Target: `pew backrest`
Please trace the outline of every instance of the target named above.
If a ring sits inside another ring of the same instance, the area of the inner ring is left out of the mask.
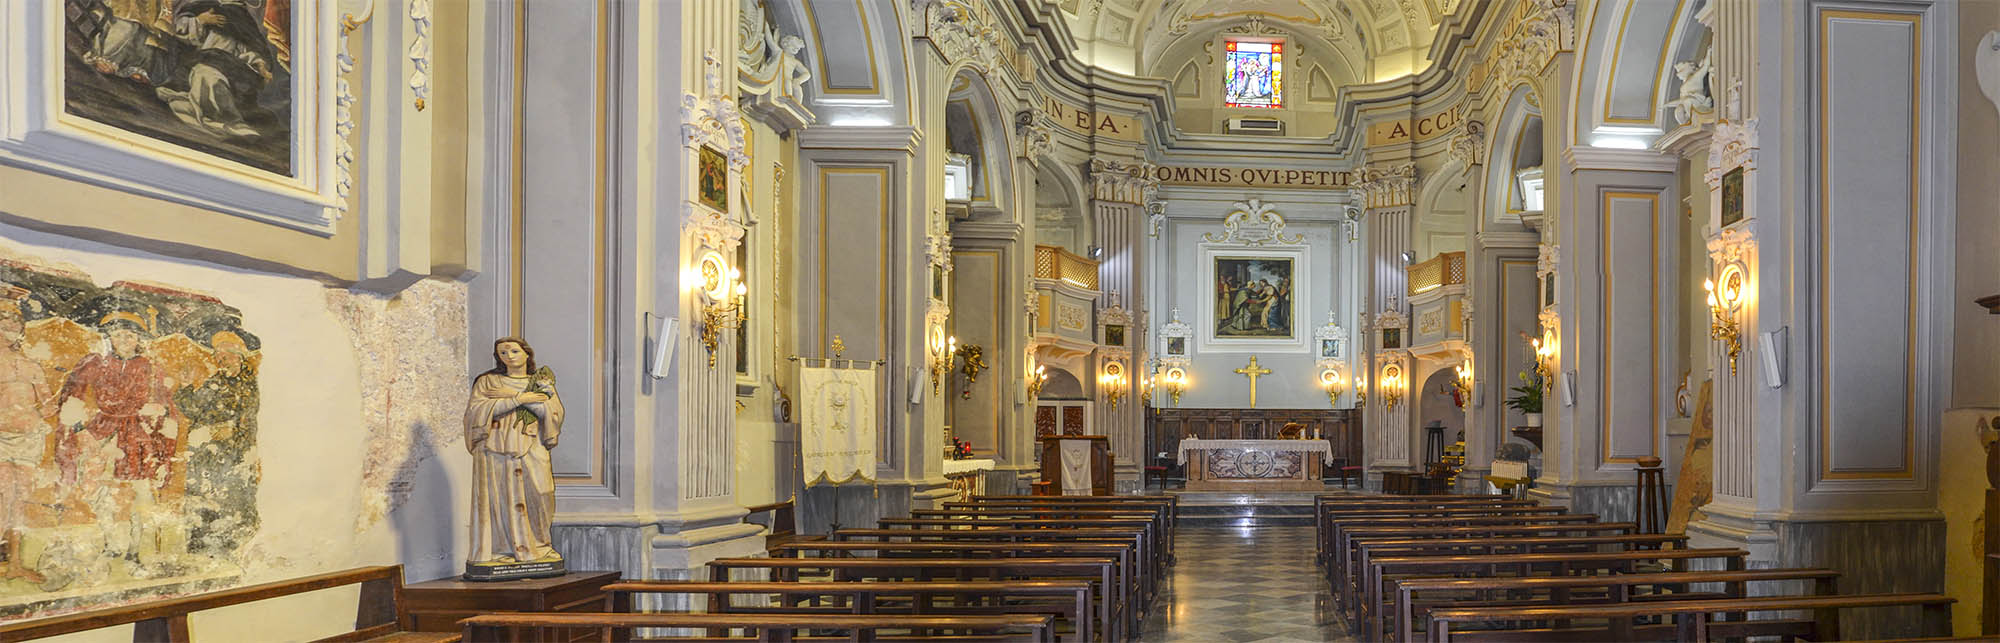
[[[0,625],[0,641],[36,639],[133,624],[135,642],[186,643],[193,640],[189,627],[190,614],[338,587],[360,585],[354,631],[335,638],[343,640],[365,640],[400,633],[407,619],[403,602],[402,566],[394,565],[358,568],[118,607]],[[404,641],[457,641],[457,633],[405,633]]]

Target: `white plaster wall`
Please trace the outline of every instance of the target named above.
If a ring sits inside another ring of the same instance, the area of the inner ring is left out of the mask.
[[[1339,208],[1322,194],[1261,194],[1287,222],[1285,234],[1305,234],[1305,262],[1295,268],[1295,294],[1300,305],[1294,318],[1298,340],[1287,346],[1272,348],[1219,348],[1206,345],[1205,334],[1212,333],[1212,321],[1203,317],[1202,302],[1214,294],[1213,284],[1204,281],[1203,234],[1224,235],[1223,218],[1232,208],[1231,203],[1253,195],[1166,193],[1169,221],[1162,233],[1166,240],[1165,259],[1150,267],[1164,297],[1151,306],[1155,338],[1158,326],[1172,320],[1171,310],[1179,307],[1181,319],[1195,328],[1196,339],[1189,344],[1192,384],[1179,401],[1182,408],[1248,408],[1248,378],[1233,371],[1246,365],[1252,354],[1258,357],[1260,367],[1274,371],[1258,379],[1258,408],[1329,408],[1326,394],[1317,384],[1317,354],[1312,332],[1326,321],[1328,310],[1337,310],[1339,323],[1350,331],[1349,353],[1354,352],[1355,323],[1349,295],[1356,288],[1358,276],[1341,269],[1350,250],[1345,234],[1333,220]],[[1276,246],[1235,246],[1232,250],[1286,249]]]
[[[463,405],[464,290],[456,284],[429,281],[405,290],[404,296],[347,306],[346,318],[407,331],[375,346],[391,348],[390,353],[358,354],[342,315],[329,307],[330,289],[312,280],[176,259],[0,224],[0,255],[76,268],[103,285],[122,279],[158,282],[208,294],[241,310],[245,328],[262,339],[258,444],[255,454],[263,472],[257,495],[261,527],[243,553],[245,585],[368,565],[403,563],[409,582],[455,574],[461,565],[468,511],[469,457],[446,441],[458,432],[456,425],[434,426],[438,409]],[[193,635],[203,641],[273,641],[317,638],[352,630],[356,589],[341,589],[307,594],[278,610],[269,606],[207,613],[192,621]],[[396,380],[417,383],[447,381],[449,385],[404,387],[395,403],[432,409],[431,413],[383,412],[364,402],[364,367],[394,365]],[[406,469],[406,475],[389,477],[390,488],[365,489],[362,474],[371,462]],[[58,640],[132,640],[128,626]],[[370,435],[412,437],[418,444],[369,444]],[[427,354],[444,345],[459,360],[406,359]],[[434,400],[440,390],[458,391],[455,399]],[[379,520],[370,520],[371,508],[388,509]],[[384,495],[402,497],[401,503],[385,504]],[[407,494],[388,493],[407,484]],[[440,323],[415,325],[413,319]]]

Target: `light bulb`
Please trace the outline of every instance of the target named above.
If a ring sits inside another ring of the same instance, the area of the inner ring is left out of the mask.
[[[732,266],[729,270],[729,279],[734,280],[740,279],[740,270]]]

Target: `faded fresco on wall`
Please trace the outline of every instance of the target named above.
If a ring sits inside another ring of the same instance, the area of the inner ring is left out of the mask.
[[[70,269],[0,259],[0,620],[209,588],[231,583],[242,574],[237,556],[257,530],[259,367],[260,339],[243,329],[240,311],[214,298],[167,285],[122,281],[100,288],[90,276]]]
[[[292,0],[66,0],[63,26],[65,38],[64,104],[66,112],[121,129],[286,176],[292,176]]]

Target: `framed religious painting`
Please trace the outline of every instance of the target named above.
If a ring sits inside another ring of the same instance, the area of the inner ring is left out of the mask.
[[[1342,357],[1341,344],[1341,340],[1336,338],[1326,338],[1320,340],[1319,358],[1335,359]]]
[[[1187,337],[1170,337],[1166,339],[1166,354],[1172,356],[1187,356]]]
[[[336,154],[360,107],[338,110],[336,2],[293,3],[276,0],[69,0],[17,3],[0,27],[1,95],[6,96],[7,114],[0,114],[0,157],[8,162],[124,190],[330,235],[348,179],[348,154]],[[405,88],[395,87],[391,99],[397,105]]]
[[[720,212],[728,212],[729,174],[728,160],[723,153],[705,145],[699,148],[697,192],[700,203]]]
[[[1744,189],[1745,167],[1735,167],[1722,175],[1720,188],[1721,192],[1720,221],[1724,228],[1744,219]]]
[[[1104,325],[1104,334],[1103,341],[1105,345],[1122,347],[1126,345],[1126,326],[1119,324]]]
[[[1387,328],[1381,330],[1381,349],[1397,349],[1402,348],[1402,337],[1400,328]]]
[[[1289,257],[1250,257],[1216,256],[1213,261],[1213,290],[1216,298],[1213,308],[1212,329],[1215,338],[1289,338],[1295,335],[1294,259]]]

